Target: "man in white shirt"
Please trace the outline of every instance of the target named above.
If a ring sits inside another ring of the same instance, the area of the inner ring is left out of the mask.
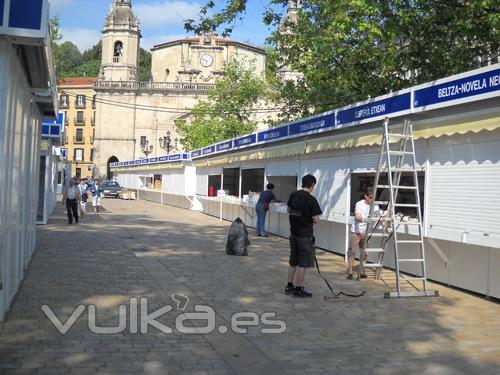
[[[368,187],[365,191],[364,198],[356,203],[355,210],[355,217],[351,227],[351,245],[348,251],[348,274],[347,279],[353,279],[353,265],[354,259],[359,249],[361,242],[365,240],[367,225],[367,219],[369,215],[372,202],[374,198],[372,188]],[[378,213],[379,209],[378,205],[374,205],[374,213]],[[366,275],[362,274],[361,277],[366,279]],[[360,257],[365,255],[360,253]]]
[[[70,179],[65,187],[63,191],[63,201],[66,205],[68,221],[68,224],[72,224],[74,216],[75,223],[78,223],[78,202],[80,202],[80,192],[73,179]]]

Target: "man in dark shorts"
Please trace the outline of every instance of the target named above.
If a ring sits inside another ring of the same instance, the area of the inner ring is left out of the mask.
[[[311,195],[316,185],[316,179],[313,175],[307,174],[302,179],[302,189],[294,192],[290,196],[287,204],[288,208],[290,225],[290,252],[288,276],[288,283],[284,291],[288,295],[293,293],[293,297],[312,297],[312,294],[304,289],[304,281],[306,268],[314,267],[315,257],[315,251],[313,231],[313,224],[319,224],[322,211],[315,197]],[[296,275],[296,287],[293,283]]]

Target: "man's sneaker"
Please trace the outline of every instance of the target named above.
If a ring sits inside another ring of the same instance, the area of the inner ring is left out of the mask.
[[[285,293],[286,295],[290,295],[290,294],[294,293],[296,288],[295,287],[292,283],[288,283],[285,289]]]
[[[365,275],[364,273],[360,275],[360,278],[364,278],[363,279],[367,278],[366,273]]]
[[[353,274],[349,274],[347,277],[348,280],[352,280],[353,278]]]
[[[296,287],[293,297],[302,298],[307,298],[312,297],[312,293],[309,292],[304,289],[304,287]]]

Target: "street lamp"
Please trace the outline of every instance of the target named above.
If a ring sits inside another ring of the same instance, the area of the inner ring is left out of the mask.
[[[153,149],[153,145],[149,145],[149,140],[146,139],[146,137],[141,137],[141,141],[140,145],[143,153],[145,154],[146,158],[147,158],[150,153],[151,155],[151,153]]]
[[[171,134],[168,130],[165,137],[160,137],[159,139],[159,143],[160,147],[166,150],[168,155],[171,150],[172,150],[176,148],[178,143],[178,138],[175,138],[173,144],[172,143]]]

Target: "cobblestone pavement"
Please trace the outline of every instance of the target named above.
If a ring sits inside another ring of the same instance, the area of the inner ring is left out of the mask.
[[[346,297],[325,301],[322,296],[329,292],[315,271],[308,272],[305,285],[316,294],[312,299],[303,300],[284,295],[287,267],[288,244],[286,239],[277,237],[259,238],[252,236],[248,257],[229,257],[224,252],[228,222],[221,222],[204,214],[143,201],[125,201],[105,199],[103,213],[86,215],[78,225],[67,225],[61,206],[57,208],[49,224],[38,228],[38,246],[21,289],[5,322],[0,325],[0,374],[288,374],[500,374],[500,305],[462,292],[431,284],[442,295],[438,298],[383,299],[383,293],[393,281],[395,275],[385,270],[383,281],[365,280],[359,282],[345,280],[343,257],[319,251],[318,257],[324,275],[335,283],[335,287],[352,292],[366,291],[366,295],[357,299]],[[166,305],[172,305],[173,309],[157,319],[174,330],[168,334],[150,326],[147,333],[133,333],[134,323],[114,334],[96,334],[88,328],[91,322],[88,306],[65,335],[60,334],[41,309],[46,304],[63,323],[70,317],[78,305],[96,305],[98,326],[115,326],[119,322],[118,307],[124,305],[129,313],[134,310],[129,302],[132,297],[148,297],[148,312]],[[262,333],[260,329],[268,327],[261,321],[258,327],[248,327],[248,333],[200,333],[203,321],[186,321],[184,325],[199,333],[182,334],[175,329],[176,317],[186,312],[193,312],[195,304],[212,306],[216,313],[216,326],[230,327],[232,314],[238,312],[277,312],[277,319],[287,321],[287,331],[281,334]],[[181,311],[171,297],[176,293],[189,296],[189,304]]]

